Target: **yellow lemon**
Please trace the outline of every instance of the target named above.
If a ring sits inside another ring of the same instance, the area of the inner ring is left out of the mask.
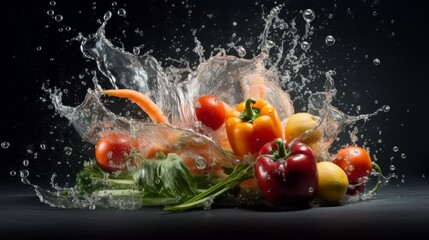
[[[328,161],[322,161],[317,164],[318,174],[319,175],[318,188],[316,195],[316,199],[320,200],[323,202],[338,203],[342,200],[346,193],[348,188],[349,182],[346,173],[337,165],[332,162]]]
[[[318,123],[318,117],[315,116],[311,114],[304,112],[299,112],[301,113],[296,113],[289,117],[286,123],[285,128],[285,137],[289,142],[298,137],[305,132],[309,130],[313,130],[317,125]]]

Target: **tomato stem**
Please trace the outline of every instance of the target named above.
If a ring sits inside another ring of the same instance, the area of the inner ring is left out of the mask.
[[[371,194],[375,192],[377,190],[381,183],[382,173],[382,171],[378,164],[377,164],[374,162],[372,162],[372,168],[373,168],[377,171],[378,175],[377,181],[376,185],[368,192]]]

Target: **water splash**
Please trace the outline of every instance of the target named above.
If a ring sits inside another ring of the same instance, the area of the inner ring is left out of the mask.
[[[301,68],[308,66],[311,59],[304,54],[296,56],[299,47],[306,52],[310,50],[310,33],[313,29],[310,24],[315,19],[315,13],[309,9],[304,12],[305,32],[301,38],[297,33],[296,23],[294,19],[287,23],[278,16],[284,5],[280,5],[273,8],[264,20],[266,25],[260,36],[259,54],[249,60],[243,58],[246,53],[242,46],[229,45],[237,50],[238,56],[227,55],[225,49],[207,59],[204,58],[204,48],[196,37],[194,51],[199,56],[199,63],[197,69],[191,69],[187,61],[184,68],[177,68],[173,66],[162,67],[158,59],[148,54],[139,55],[140,51],[127,52],[113,44],[105,36],[105,26],[112,17],[112,12],[107,11],[97,32],[86,37],[81,34],[73,40],[80,41],[80,49],[85,57],[96,62],[99,72],[110,81],[110,86],[115,89],[122,88],[134,89],[150,97],[163,111],[173,126],[168,126],[149,123],[147,116],[137,120],[119,116],[108,109],[102,101],[100,79],[93,73],[93,89],[89,88],[83,102],[76,107],[63,105],[62,100],[62,92],[58,89],[45,89],[49,94],[55,110],[69,121],[82,139],[91,144],[96,144],[103,132],[120,131],[140,139],[142,148],[153,143],[164,145],[177,151],[186,149],[194,160],[193,167],[200,169],[214,166],[219,163],[210,163],[210,159],[222,160],[231,165],[237,164],[235,160],[225,153],[220,143],[225,132],[211,132],[201,128],[195,117],[193,104],[196,97],[203,95],[215,95],[232,107],[250,97],[258,97],[265,98],[274,105],[284,123],[295,111],[293,103],[287,90],[295,89],[300,92],[310,80],[302,77],[302,86],[290,81],[299,74]],[[386,111],[387,106],[373,113],[350,117],[332,105],[337,92],[334,82],[333,71],[328,71],[325,76],[326,80],[324,92],[311,93],[308,99],[308,112],[321,118],[316,129],[303,135],[301,139],[310,143],[320,159],[330,159],[329,151],[333,142],[346,126],[360,120],[367,120],[381,111]],[[21,178],[23,183],[33,185],[41,201],[55,207],[70,208],[86,208],[93,209],[97,206],[125,209],[138,209],[144,205],[136,198],[119,199],[108,196],[80,196],[71,188],[61,188],[52,183],[53,191],[43,189],[30,183],[26,176]],[[184,135],[195,141],[202,142],[207,150],[208,156],[190,150],[185,146],[167,141],[173,136]],[[280,43],[276,43],[270,34],[274,28],[282,31]],[[326,44],[331,46],[335,40],[326,38]],[[118,15],[124,17],[127,13],[119,8]],[[212,200],[206,205],[209,209]]]

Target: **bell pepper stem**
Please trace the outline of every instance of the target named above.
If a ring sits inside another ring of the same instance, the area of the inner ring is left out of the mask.
[[[256,102],[256,100],[252,98],[250,98],[245,101],[245,109],[243,113],[242,114],[242,118],[243,122],[250,122],[257,118],[256,114],[252,106],[252,104],[255,104]]]
[[[372,167],[377,171],[378,175],[377,182],[375,186],[368,192],[371,194],[372,194],[377,190],[381,183],[382,173],[382,171],[378,164],[377,164],[374,162],[372,162]]]
[[[275,160],[279,159],[283,159],[290,155],[289,154],[286,148],[285,149],[285,144],[284,139],[280,138],[278,138],[274,140],[274,141],[277,147],[277,148],[276,152],[275,150],[273,156]]]

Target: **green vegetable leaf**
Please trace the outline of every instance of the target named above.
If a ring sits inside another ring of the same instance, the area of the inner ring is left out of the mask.
[[[76,189],[78,194],[92,196],[96,195],[102,198],[126,198],[130,197],[141,201],[143,205],[159,205],[176,204],[180,202],[188,200],[198,194],[198,188],[197,181],[189,170],[181,157],[177,154],[171,153],[166,156],[163,154],[159,154],[153,159],[145,159],[140,153],[134,153],[143,160],[141,167],[132,171],[121,171],[110,173],[99,167],[95,160],[85,162],[84,167],[76,176]]]
[[[180,156],[174,153],[170,153],[165,157],[159,154],[156,158],[149,160],[144,160],[140,169],[134,173],[134,177],[139,183],[140,189],[145,196],[154,198],[159,197],[176,197],[179,201],[183,201],[193,197],[198,193],[198,186],[196,180],[185,164]]]

